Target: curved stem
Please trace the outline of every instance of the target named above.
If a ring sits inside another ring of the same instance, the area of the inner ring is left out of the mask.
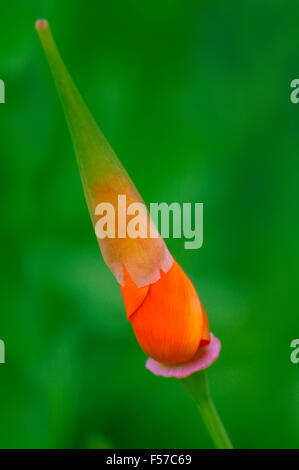
[[[196,403],[202,418],[208,430],[216,448],[221,449],[233,449],[232,445],[227,433],[218,414],[210,394],[207,378],[205,370],[196,373],[186,378],[179,380]]]

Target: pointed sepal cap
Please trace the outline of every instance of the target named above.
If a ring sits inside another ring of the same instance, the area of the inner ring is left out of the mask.
[[[142,199],[130,178],[92,116],[71,77],[58,51],[52,36],[48,22],[44,20],[37,20],[36,27],[54,78],[61,100],[74,145],[80,173],[87,202],[92,222],[96,226],[100,210],[98,210],[100,203],[107,203],[112,205],[117,215],[119,195],[125,196],[127,206],[133,203],[143,203]],[[105,261],[115,276],[120,285],[124,285],[124,270],[126,269],[135,283],[139,287],[147,286],[160,279],[162,270],[166,274],[171,267],[173,260],[162,238],[158,233],[156,238],[149,237],[139,238],[122,237],[117,233],[115,238],[97,238]],[[139,224],[148,227],[152,227],[152,222],[147,210]],[[118,219],[114,225],[118,226]]]

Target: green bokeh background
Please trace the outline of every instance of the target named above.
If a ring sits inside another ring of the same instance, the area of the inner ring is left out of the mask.
[[[33,25],[37,18],[46,16],[67,65],[100,126],[147,202],[204,202],[204,246],[198,251],[184,250],[183,240],[169,240],[168,247],[194,282],[208,315],[212,331],[221,339],[223,348],[219,360],[208,370],[212,394],[236,448],[295,448],[299,442],[299,366],[290,362],[290,341],[298,336],[298,191],[299,105],[290,103],[290,81],[299,77],[299,2],[267,1],[166,0],[136,1],[23,0],[1,3],[0,28],[0,77],[6,84],[6,103],[0,105],[1,133],[0,148],[1,268],[0,337],[6,344],[6,364],[0,364],[0,448],[203,448],[213,446],[194,406],[177,381],[155,377],[144,368],[145,356],[139,347],[126,317],[118,285],[103,261],[91,225],[68,131],[54,85]]]

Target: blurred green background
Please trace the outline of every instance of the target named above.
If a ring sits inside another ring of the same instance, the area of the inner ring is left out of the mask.
[[[144,368],[145,358],[125,317],[119,286],[102,260],[89,218],[71,143],[60,104],[33,24],[38,17],[47,17],[65,62],[98,122],[147,202],[204,202],[204,246],[198,251],[184,250],[183,240],[169,240],[168,247],[194,282],[208,315],[212,331],[222,340],[222,356],[208,371],[213,397],[236,448],[295,448],[299,442],[299,366],[290,362],[290,341],[298,336],[298,189],[299,105],[290,103],[290,81],[299,77],[299,3],[279,0],[266,1],[164,0],[138,1],[21,0],[1,3],[0,28],[0,77],[6,83],[6,103],[0,105],[1,133],[0,147],[1,267],[0,337],[6,344],[6,364],[0,364],[0,448],[203,448],[212,446],[194,405],[176,380],[157,378]]]

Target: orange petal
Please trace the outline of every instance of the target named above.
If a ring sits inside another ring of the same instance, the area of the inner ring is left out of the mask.
[[[203,315],[203,329],[201,341],[199,346],[200,348],[207,345],[211,342],[209,326],[207,317],[202,305],[200,301]]]
[[[173,364],[185,362],[191,359],[196,353],[202,340],[208,342],[209,336],[208,323],[203,309],[193,285],[175,260],[167,274],[161,273],[161,279],[150,285],[147,292],[134,293],[134,283],[126,277],[125,285],[122,289],[125,303],[131,309],[128,313],[137,339],[143,350],[152,358],[162,363]],[[135,312],[132,315],[132,309],[141,301]],[[135,290],[140,291],[136,286]]]
[[[131,278],[128,272],[125,267],[123,267],[124,273],[124,281],[125,287],[120,285],[121,290],[123,297],[127,315],[128,320],[130,320],[131,315],[138,309],[144,300],[147,295],[149,290],[149,286],[138,288]]]

